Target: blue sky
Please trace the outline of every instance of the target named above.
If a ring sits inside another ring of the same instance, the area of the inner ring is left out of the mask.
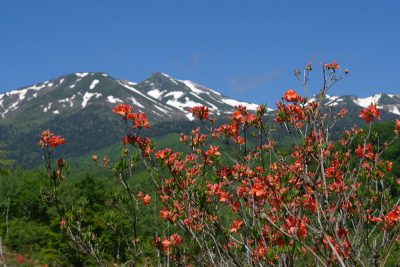
[[[243,1],[236,0],[220,1],[147,0],[143,1],[68,0],[63,1],[45,0],[1,0],[0,8],[0,92],[47,80],[66,73],[86,71],[102,71],[117,77],[139,82],[158,70],[180,79],[189,79],[218,90],[231,97],[252,102],[274,104],[286,89],[293,88],[302,91],[292,74],[294,68],[303,66],[310,61],[315,65],[335,59],[343,66],[350,69],[350,75],[329,92],[334,95],[353,94],[364,96],[379,92],[400,93],[400,77],[398,68],[400,61],[400,30],[399,1]],[[311,94],[319,89],[321,73],[315,70],[311,77],[312,81]]]

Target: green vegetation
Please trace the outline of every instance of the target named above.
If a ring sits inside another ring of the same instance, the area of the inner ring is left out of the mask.
[[[11,265],[16,262],[21,262],[27,265],[36,265],[49,264],[49,266],[82,266],[95,264],[88,257],[84,257],[72,248],[60,230],[60,221],[56,220],[56,209],[48,206],[43,198],[43,190],[48,184],[44,170],[25,170],[18,167],[9,172],[4,171],[10,167],[9,161],[2,159],[0,165],[3,170],[0,174],[0,236],[3,242],[3,257]],[[86,226],[91,225],[91,228],[106,249],[104,257],[112,261],[116,260],[126,261],[130,256],[126,243],[129,239],[127,236],[131,231],[129,222],[114,207],[126,200],[121,192],[123,189],[107,169],[100,168],[91,161],[91,154],[86,154],[68,159],[73,170],[67,181],[62,184],[60,197],[66,209],[71,211],[71,216],[79,216],[84,214],[82,224]],[[139,217],[138,226],[145,239],[140,240],[146,249],[145,253],[151,258],[155,251],[150,247],[159,222],[153,218],[158,217],[151,208],[144,207]],[[394,187],[393,193],[398,194],[399,185],[395,183],[400,174],[400,141],[391,145],[383,157],[393,162],[393,179],[391,183]],[[146,172],[142,170],[129,181],[135,191],[152,192],[151,199],[157,199],[156,193]],[[155,139],[156,148],[172,147],[175,151],[183,148],[178,141],[179,135],[174,132]],[[380,136],[380,141],[388,140],[393,137],[393,122],[377,124],[373,128],[373,132]],[[113,160],[119,157],[121,145],[114,144],[93,152],[99,156],[99,160],[106,156]]]

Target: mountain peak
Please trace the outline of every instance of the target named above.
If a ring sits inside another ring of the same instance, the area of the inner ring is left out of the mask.
[[[165,73],[157,72],[141,83],[134,83],[126,80],[116,79],[104,72],[74,72],[45,82],[8,92],[0,95],[0,114],[3,118],[0,123],[12,123],[16,120],[25,120],[28,113],[32,123],[42,121],[51,120],[57,117],[59,118],[88,110],[99,109],[109,110],[118,103],[132,104],[136,110],[147,114],[152,123],[160,121],[187,120],[193,120],[190,108],[201,105],[207,106],[215,116],[231,113],[236,105],[242,105],[247,106],[249,110],[255,110],[257,105],[228,98],[216,91],[188,80],[178,80]]]
[[[179,81],[173,78],[169,75],[164,73],[158,72],[157,72],[153,74],[143,82],[145,83],[149,83],[149,84],[153,83],[153,84],[162,86],[163,85],[172,84],[177,85]]]

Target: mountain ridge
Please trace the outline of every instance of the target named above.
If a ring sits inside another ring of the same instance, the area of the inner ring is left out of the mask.
[[[197,105],[206,105],[217,115],[230,113],[236,105],[244,105],[251,110],[255,110],[258,104],[240,101],[227,97],[217,91],[189,80],[180,80],[161,72],[155,72],[150,77],[139,83],[123,79],[118,79],[104,72],[77,72],[59,76],[53,79],[12,90],[0,94],[0,124],[7,117],[13,117],[13,113],[21,107],[39,105],[43,109],[43,113],[58,115],[69,106],[70,108],[77,105],[83,108],[97,99],[113,104],[126,102],[137,107],[139,111],[146,112],[146,107],[151,106],[149,117],[156,122],[160,121],[182,119],[190,120],[194,119],[188,111],[190,107]],[[325,103],[329,106],[338,106],[354,104],[359,107],[364,108],[374,102],[379,108],[396,115],[400,115],[400,94],[389,94],[379,93],[371,96],[361,98],[353,95],[332,96],[327,95]],[[48,102],[30,105],[26,104],[44,93],[55,95],[53,91],[60,87],[64,90],[63,98]],[[121,87],[131,92],[121,92]]]
[[[26,107],[41,108],[45,113],[58,115],[69,108],[80,106],[84,108],[92,102],[107,102],[114,105],[118,103],[126,102],[138,107],[139,111],[146,112],[146,107],[150,113],[150,117],[156,121],[164,121],[170,119],[194,119],[189,112],[189,108],[198,105],[207,105],[218,114],[223,113],[230,113],[236,105],[245,105],[251,110],[256,110],[257,104],[240,101],[227,97],[217,91],[188,80],[178,80],[166,74],[158,72],[139,83],[115,78],[108,74],[100,72],[90,73],[85,72],[63,75],[53,79],[0,94],[0,124],[1,118],[14,117],[18,109]],[[54,101],[41,101],[40,97],[45,98],[50,96]],[[103,101],[94,101],[99,98]]]
[[[145,112],[153,128],[145,132],[154,138],[162,135],[187,131],[197,127],[196,122],[188,109],[197,105],[204,105],[209,107],[214,116],[224,118],[233,111],[236,105],[244,105],[253,111],[257,108],[257,104],[240,101],[228,97],[215,90],[189,80],[180,80],[163,73],[158,72],[141,82],[137,83],[121,79],[117,79],[110,75],[102,72],[87,73],[83,72],[63,75],[53,79],[0,94],[0,145],[4,145],[2,149],[9,151],[11,159],[16,159],[18,163],[24,166],[36,166],[40,161],[40,155],[37,146],[37,141],[42,130],[50,129],[68,140],[69,145],[61,148],[62,155],[74,157],[78,155],[85,155],[92,152],[117,143],[124,134],[121,122],[110,110],[119,103],[125,103],[133,105],[136,111]],[[382,121],[388,121],[400,118],[400,94],[377,94],[366,98],[361,98],[354,96],[334,96],[328,95],[322,100],[322,104],[335,112],[343,108],[349,109],[349,114],[338,128],[349,126],[356,124],[362,125],[362,119],[358,116],[361,109],[374,102],[382,109]],[[272,122],[275,112],[269,108],[268,120]]]

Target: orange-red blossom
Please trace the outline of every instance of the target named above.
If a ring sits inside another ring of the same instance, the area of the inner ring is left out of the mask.
[[[381,114],[380,110],[376,107],[376,105],[371,104],[366,108],[362,110],[359,116],[360,117],[364,119],[365,119],[366,123],[368,123],[375,120],[376,119],[380,120],[380,116]]]
[[[39,142],[39,146],[44,147],[49,146],[54,148],[60,145],[65,144],[65,139],[60,136],[55,135],[49,130],[45,130],[47,131],[42,132],[40,141]]]
[[[284,94],[283,99],[286,100],[288,102],[297,102],[301,100],[301,98],[299,94],[294,90],[293,89],[290,89]]]
[[[147,195],[149,194],[144,195],[141,191],[137,194],[138,197],[142,202],[145,206],[151,204],[151,196]]]
[[[400,120],[396,120],[395,125],[395,131],[394,131],[396,135],[400,133]]]
[[[240,219],[235,219],[237,220],[234,220],[231,226],[230,231],[231,232],[238,232],[243,226],[244,222]]]
[[[112,109],[112,112],[126,119],[131,112],[133,111],[133,107],[129,105],[125,104],[120,104],[116,106]]]
[[[384,223],[385,225],[384,229],[385,228],[393,227],[396,224],[400,223],[400,205],[396,205],[393,210],[387,213],[387,215],[383,215],[380,217],[374,217],[370,220],[373,222],[378,223]]]
[[[323,67],[327,70],[333,70],[333,71],[337,70],[341,70],[341,68],[336,61],[337,60],[332,61],[331,63],[323,65],[325,66]]]
[[[130,105],[125,104],[121,103],[123,104],[119,104],[112,109],[113,113],[114,113],[120,116],[126,120],[132,120],[134,123],[134,128],[150,128],[150,124],[145,114],[146,113],[139,113],[141,112],[135,113],[131,112],[135,109]]]
[[[209,116],[209,111],[208,107],[204,106],[196,106],[192,108],[191,107],[190,111],[193,115],[201,120],[207,120]]]
[[[161,245],[164,251],[168,253],[171,252],[172,248],[175,247],[179,246],[183,241],[182,237],[180,235],[176,234],[173,234],[168,238],[165,237],[161,242],[161,240],[158,236],[157,239],[156,237],[155,244],[159,246]]]

